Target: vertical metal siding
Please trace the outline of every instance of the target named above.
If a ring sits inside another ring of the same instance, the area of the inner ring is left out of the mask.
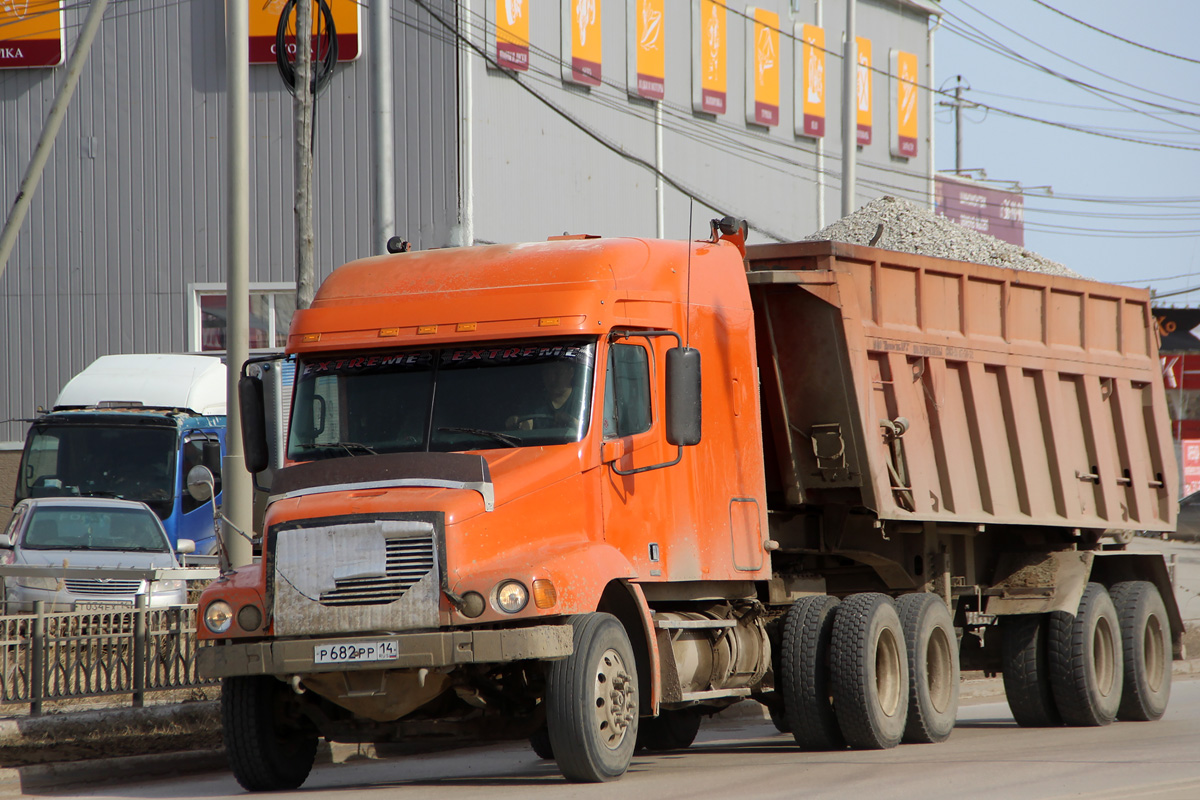
[[[109,7],[0,286],[0,334],[5,379],[0,384],[0,442],[21,440],[27,425],[7,420],[32,416],[39,405],[49,406],[66,380],[100,355],[121,352],[180,352],[187,346],[188,285],[225,280],[225,23],[223,2],[130,0]],[[409,0],[394,0],[397,232],[421,247],[446,246],[457,220],[456,57],[453,47],[427,33],[432,24]],[[369,77],[366,56],[340,69],[317,102],[315,197],[318,282],[340,263],[370,253]],[[273,66],[251,68],[251,282],[294,281],[292,102]],[[26,168],[65,68],[0,71],[0,186],[7,211]],[[66,10],[67,49],[72,49],[87,8],[83,5]],[[432,5],[453,20],[454,0],[436,0]],[[87,155],[94,136],[95,158]]]
[[[664,102],[664,172],[714,206],[696,202],[691,236],[706,236],[708,218],[729,213],[750,219],[753,241],[763,241],[767,231],[786,240],[803,238],[817,230],[815,141],[793,135],[793,22],[815,22],[809,2],[794,14],[787,0],[730,3],[727,25],[727,113],[717,117],[691,110],[691,2],[674,0],[666,4],[666,98]],[[480,241],[523,241],[566,231],[618,235],[655,236],[655,174],[601,145],[516,84],[510,75],[488,69],[477,55],[472,59],[476,237]],[[516,77],[627,154],[654,163],[653,109],[649,103],[626,96],[627,4],[621,0],[603,0],[603,86],[588,89],[561,81],[560,2],[532,2],[530,12],[530,69]],[[922,201],[926,191],[926,152],[910,160],[892,158],[889,153],[888,84],[885,74],[874,73],[873,143],[859,150],[857,197],[860,204],[883,194],[898,194]],[[745,123],[745,8],[752,4],[780,14],[780,125],[768,128]],[[859,35],[873,39],[873,67],[887,73],[889,47],[915,53],[926,64],[926,16],[894,3],[865,2],[858,6]],[[840,217],[841,129],[841,60],[831,52],[826,59],[827,108],[825,146],[827,220]],[[691,204],[685,193],[666,187],[665,234],[673,239],[686,235]],[[840,51],[845,4],[826,0],[824,14],[827,48]],[[475,42],[484,49],[486,0],[470,0]],[[929,146],[925,126],[928,92],[920,92],[921,148]]]

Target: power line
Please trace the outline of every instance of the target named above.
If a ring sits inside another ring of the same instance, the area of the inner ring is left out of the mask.
[[[1187,57],[1154,48],[1107,31],[1068,14],[1040,0],[1031,1],[1047,9],[1085,27],[1109,37],[1125,43],[1154,53],[1194,64],[1200,64],[1200,60]]]

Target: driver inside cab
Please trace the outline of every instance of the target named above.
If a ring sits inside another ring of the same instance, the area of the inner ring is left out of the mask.
[[[531,430],[541,428],[576,427],[579,421],[574,415],[577,411],[577,403],[569,403],[573,392],[574,367],[569,361],[557,360],[545,364],[541,372],[541,386],[536,389],[522,412],[508,417],[505,424],[508,429]]]

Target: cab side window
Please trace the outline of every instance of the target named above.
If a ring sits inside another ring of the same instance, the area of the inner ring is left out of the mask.
[[[213,474],[215,493],[220,494],[222,486],[220,458],[210,459],[210,463],[206,463],[204,456],[205,443],[209,441],[216,441],[215,437],[211,440],[201,435],[187,440],[184,447],[182,477],[185,482],[188,472],[197,465],[204,465],[209,467]],[[182,495],[182,512],[187,513],[204,504],[195,500],[188,491],[184,491]]]
[[[652,421],[648,351],[640,345],[615,344],[609,347],[606,372],[603,426],[605,438],[621,437],[644,432],[650,429]]]

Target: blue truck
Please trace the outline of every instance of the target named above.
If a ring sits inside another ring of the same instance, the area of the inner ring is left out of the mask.
[[[15,503],[25,498],[82,496],[123,498],[145,502],[162,520],[173,547],[179,539],[193,539],[199,554],[211,554],[218,548],[211,505],[197,501],[186,491],[185,478],[190,468],[201,463],[213,471],[220,504],[221,467],[226,435],[226,366],[219,358],[193,355],[143,354],[102,356],[68,382],[50,411],[34,419],[26,439],[15,489]]]

